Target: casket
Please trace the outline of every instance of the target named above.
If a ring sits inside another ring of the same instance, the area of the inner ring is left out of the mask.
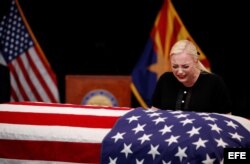
[[[52,163],[56,164],[77,163],[114,163],[118,164],[139,163],[147,164],[158,163],[223,163],[224,157],[223,153],[226,148],[250,148],[250,121],[242,117],[213,113],[202,113],[178,111],[166,110],[154,110],[141,108],[89,106],[66,104],[35,103],[29,102],[21,102],[15,103],[0,104],[0,163],[28,164],[33,163],[45,164]]]

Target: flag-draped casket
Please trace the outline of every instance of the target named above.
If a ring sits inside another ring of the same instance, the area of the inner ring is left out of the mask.
[[[100,163],[100,158],[101,142],[104,137],[110,130],[113,126],[118,118],[128,112],[130,108],[116,107],[84,106],[78,105],[60,104],[34,103],[27,102],[23,103],[0,104],[0,163],[32,163],[37,162],[42,163],[65,162],[88,163]]]
[[[122,116],[104,139],[102,146],[102,156],[101,163],[134,164],[140,163],[147,164],[160,164],[158,163],[166,164],[175,163],[173,164],[184,163],[196,164],[201,163],[223,163],[224,159],[224,148],[250,148],[250,121],[240,117],[230,115],[211,113],[205,113],[189,112],[166,110],[156,110],[158,111],[145,110],[142,108],[137,108]]]
[[[23,103],[0,104],[0,163],[37,163],[41,164],[46,163],[104,163],[102,164],[111,163],[170,163],[205,163],[210,161],[210,163],[220,163],[223,159],[223,149],[229,147],[250,147],[250,121],[244,118],[230,115],[175,111],[167,110],[160,110],[154,111],[149,109],[139,108],[91,106],[86,106],[67,104],[40,103],[22,102]]]

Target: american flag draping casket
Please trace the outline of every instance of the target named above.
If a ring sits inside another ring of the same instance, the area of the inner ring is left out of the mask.
[[[176,164],[181,163],[188,164],[199,164],[203,163],[208,164],[219,163],[217,164],[223,163],[224,159],[223,154],[225,148],[250,148],[250,121],[240,117],[230,115],[211,113],[204,113],[163,110],[152,111],[141,108],[137,108],[130,111],[121,117],[120,118],[110,132],[105,137],[102,144],[102,156],[101,163],[124,164]]]
[[[82,163],[111,163],[115,164],[126,163],[151,163],[218,163],[224,160],[222,151],[224,147],[250,147],[250,121],[241,117],[227,115],[174,111],[165,111],[161,110],[155,111],[138,108],[90,106],[86,106],[66,104],[53,104],[24,102],[22,103],[0,104],[0,163],[27,164],[46,164],[51,163],[55,164]]]
[[[0,163],[13,163],[17,164],[24,163],[40,163],[77,163],[100,163],[100,153],[102,138],[108,133],[115,123],[118,118],[126,113],[131,108],[113,107],[89,106],[85,106],[65,104],[55,104],[35,103],[23,102],[25,103],[0,104]]]

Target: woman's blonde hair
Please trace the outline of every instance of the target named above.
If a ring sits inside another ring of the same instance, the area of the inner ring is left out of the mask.
[[[191,41],[187,40],[180,40],[176,42],[172,47],[170,51],[169,57],[170,57],[175,54],[183,53],[184,52],[193,56],[194,60],[198,60],[198,69],[202,70],[203,71],[209,72],[208,69],[206,69],[204,65],[199,61],[199,54],[196,47],[195,46]]]

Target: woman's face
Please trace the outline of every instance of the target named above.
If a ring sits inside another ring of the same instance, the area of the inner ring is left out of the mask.
[[[176,78],[182,83],[186,86],[193,83],[194,81],[195,74],[197,61],[196,62],[192,56],[184,52],[183,53],[177,54],[175,54],[170,57],[171,67],[173,73]],[[188,85],[185,85],[186,84]]]

